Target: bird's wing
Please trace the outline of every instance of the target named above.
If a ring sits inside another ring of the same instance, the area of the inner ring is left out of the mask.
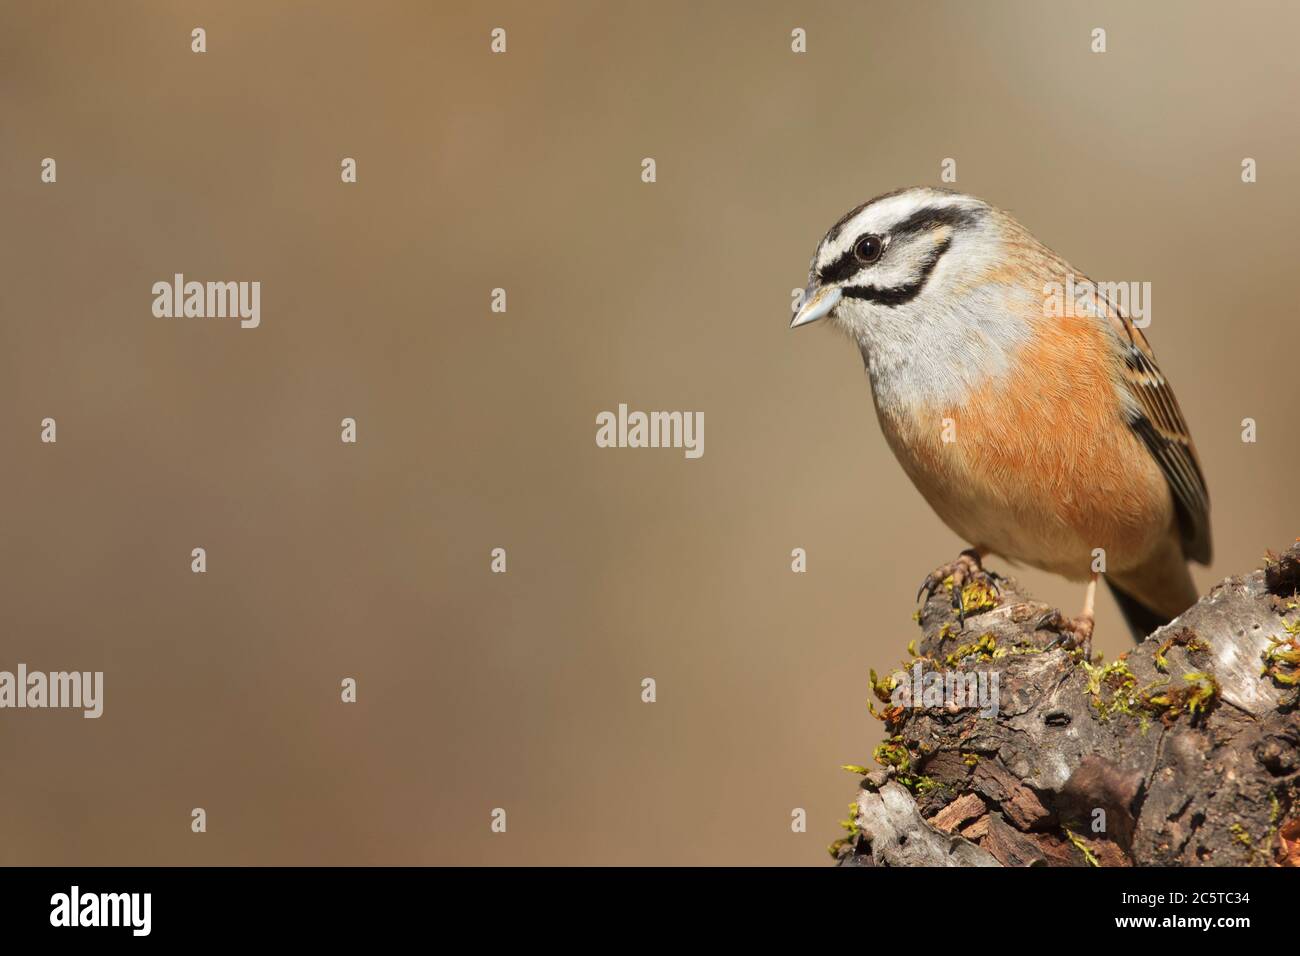
[[[1202,564],[1209,564],[1212,554],[1208,491],[1190,433],[1173,391],[1157,364],[1153,351],[1139,328],[1115,306],[1099,296],[1102,313],[1107,317],[1123,359],[1122,384],[1132,400],[1129,404],[1129,425],[1149,450],[1159,465],[1173,493],[1184,554]]]

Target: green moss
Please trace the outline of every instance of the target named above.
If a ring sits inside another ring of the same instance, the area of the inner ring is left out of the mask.
[[[873,759],[883,766],[893,769],[897,772],[903,772],[911,767],[911,757],[910,753],[902,742],[901,737],[896,736],[878,745],[873,752]]]
[[[878,700],[884,703],[891,703],[891,696],[897,685],[897,681],[892,675],[881,679],[874,670],[870,668],[869,672],[871,688]]]
[[[870,687],[874,695],[878,700],[891,706],[883,711],[877,711],[872,700],[868,699],[867,703],[868,709],[872,716],[888,725],[898,720],[902,715],[902,707],[892,705],[892,694],[897,684],[896,678],[892,675],[881,679],[873,669],[869,669],[869,676]]]
[[[1164,673],[1168,673],[1168,662],[1165,655],[1173,646],[1184,646],[1188,652],[1203,651],[1208,650],[1208,645],[1197,637],[1190,629],[1182,628],[1164,641],[1154,655],[1153,661],[1157,669]]]
[[[1252,841],[1248,833],[1241,824],[1232,824],[1228,829],[1233,835],[1235,841],[1249,848],[1253,846]]]
[[[878,763],[892,771],[892,778],[915,795],[921,796],[943,785],[930,777],[912,772],[915,758],[903,742],[900,736],[895,735],[875,748],[873,758]]]
[[[903,716],[903,709],[901,706],[888,708],[882,711],[877,711],[875,704],[872,700],[868,699],[867,702],[868,710],[872,717],[881,721],[889,728]]]
[[[1126,660],[1122,658],[1102,667],[1082,660],[1081,664],[1088,678],[1086,689],[1089,699],[1100,720],[1106,721],[1116,714],[1136,716],[1139,701],[1135,689],[1138,681],[1129,668]]]
[[[900,782],[917,796],[922,796],[939,788],[943,785],[929,776],[919,775],[918,776],[909,778],[900,778]]]
[[[1006,654],[1023,655],[1044,653],[1044,648],[1025,642],[1018,642],[1009,649],[1005,648],[1000,649],[994,656],[1002,656]]]
[[[1159,693],[1153,693],[1154,687],[1139,695],[1142,705],[1161,718],[1166,725],[1171,725],[1184,710],[1194,720],[1207,714],[1217,702],[1220,692],[1218,681],[1212,674],[1200,672],[1184,673],[1183,678],[1188,684],[1184,687],[1168,687],[1168,681],[1162,683],[1166,689]]]
[[[1069,840],[1083,855],[1087,863],[1091,866],[1100,868],[1100,864],[1096,857],[1080,837],[1067,828],[1063,828],[1063,830]]]
[[[1209,712],[1219,697],[1220,689],[1217,679],[1211,674],[1202,672],[1184,673],[1184,680],[1192,683],[1187,698],[1186,709],[1193,719]]]
[[[846,836],[838,839],[830,844],[827,849],[832,857],[838,859],[845,847],[850,846],[856,843],[861,831],[857,821],[858,806],[856,802],[849,804],[849,815],[846,819],[839,821],[839,826],[846,831]]]
[[[1000,598],[995,588],[985,580],[976,580],[965,584],[962,589],[961,596],[962,607],[966,615],[978,614],[996,607],[1000,604]]]
[[[955,667],[965,658],[976,655],[983,660],[991,660],[997,648],[997,639],[990,633],[984,633],[972,643],[961,645],[945,658],[945,664],[949,667]]]
[[[1288,636],[1281,638],[1269,637],[1270,645],[1261,655],[1265,665],[1260,676],[1271,678],[1278,686],[1291,687],[1300,686],[1300,620],[1282,625]]]

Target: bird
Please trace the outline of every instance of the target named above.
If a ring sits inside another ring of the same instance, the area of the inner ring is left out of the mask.
[[[942,521],[970,547],[926,577],[917,600],[951,578],[954,604],[964,628],[963,584],[986,573],[982,563],[990,554],[1086,584],[1082,613],[1069,619],[1056,611],[1050,624],[1071,648],[1082,646],[1090,658],[1098,578],[1104,578],[1137,642],[1176,617],[1199,599],[1188,563],[1210,564],[1212,551],[1208,493],[1201,464],[1180,406],[1141,328],[1099,287],[1038,240],[1009,213],[973,196],[937,187],[916,186],[885,193],[855,207],[833,224],[815,248],[806,289],[795,299],[791,329],[827,320],[848,334],[861,352],[883,436],[913,484]],[[1068,282],[1080,292],[1064,309],[1052,293]]]

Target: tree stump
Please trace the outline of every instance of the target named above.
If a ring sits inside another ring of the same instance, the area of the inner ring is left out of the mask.
[[[1110,664],[1084,660],[1082,649],[1064,647],[1049,607],[1033,601],[1010,579],[991,576],[964,583],[965,622],[960,622],[952,606],[951,580],[929,597],[918,617],[922,635],[908,650],[912,657],[886,678],[872,673],[875,715],[885,722],[887,739],[874,753],[879,769],[852,768],[863,774],[861,790],[845,827],[850,833],[830,848],[840,865],[929,866],[1300,865],[1300,596],[1300,545],[1279,556],[1268,555],[1264,569],[1223,581],[1183,615]],[[996,686],[996,701],[983,717],[962,690]]]

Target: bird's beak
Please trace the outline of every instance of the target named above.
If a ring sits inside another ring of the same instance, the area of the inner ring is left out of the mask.
[[[790,327],[795,328],[815,322],[827,316],[838,304],[842,297],[841,289],[837,287],[818,287],[811,284],[806,291],[803,304],[793,318]]]

